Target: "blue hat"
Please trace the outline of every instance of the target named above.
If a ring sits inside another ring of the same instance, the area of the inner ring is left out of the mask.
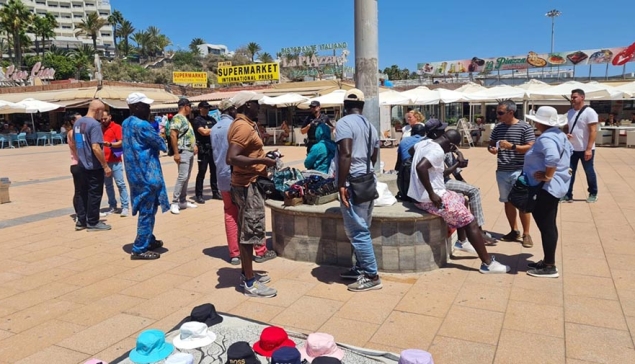
[[[135,349],[131,350],[129,357],[131,361],[142,364],[160,361],[168,357],[172,353],[174,349],[173,345],[165,342],[165,334],[161,331],[156,329],[144,330],[139,336],[138,336]]]
[[[271,360],[271,364],[301,364],[302,361],[300,351],[294,347],[281,347],[272,353]]]

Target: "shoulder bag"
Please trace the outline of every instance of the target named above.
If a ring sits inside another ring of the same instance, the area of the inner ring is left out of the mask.
[[[368,126],[369,130],[368,135],[367,169],[365,174],[355,177],[348,176],[347,180],[348,180],[350,188],[353,193],[352,199],[354,203],[358,204],[372,201],[379,197],[376,186],[375,172],[370,170],[372,151],[372,127],[369,121]],[[359,117],[364,121],[366,119]]]

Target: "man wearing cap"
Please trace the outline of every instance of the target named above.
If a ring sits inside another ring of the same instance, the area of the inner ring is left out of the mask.
[[[252,264],[253,246],[262,243],[265,238],[265,215],[264,194],[255,183],[259,177],[267,177],[266,168],[276,165],[276,160],[266,157],[263,142],[259,135],[256,124],[253,120],[259,115],[258,95],[251,91],[241,91],[231,98],[232,105],[237,108],[238,113],[229,128],[227,138],[229,145],[226,160],[231,167],[231,196],[234,203],[238,208],[238,218],[240,258],[244,280],[243,288],[245,296],[258,297],[274,297],[278,292],[274,289],[266,286],[254,273]],[[269,251],[270,256],[275,257],[275,252]]]
[[[170,209],[171,214],[179,214],[181,209],[190,208],[196,208],[197,205],[186,200],[188,183],[193,165],[193,157],[197,154],[198,150],[194,131],[188,119],[191,112],[191,102],[187,99],[183,98],[178,101],[179,112],[173,118],[170,124],[169,129],[170,134],[169,141],[174,152],[174,160],[178,166],[178,176],[175,184],[172,203]]]
[[[210,106],[208,102],[204,101],[198,104],[199,114],[193,121],[193,125],[196,132],[196,144],[198,148],[198,172],[196,177],[195,194],[195,203],[204,204],[203,195],[203,186],[206,173],[209,165],[210,173],[210,184],[213,199],[221,200],[222,198],[218,189],[216,171],[216,165],[212,153],[212,147],[210,135],[211,130],[216,123],[215,119],[209,116]]]
[[[309,104],[311,115],[306,117],[301,129],[301,133],[307,135],[307,139],[306,143],[307,149],[307,155],[310,151],[311,147],[317,143],[318,141],[315,136],[317,125],[321,123],[326,123],[333,130],[333,126],[329,118],[326,114],[321,114],[321,107],[320,102],[314,100]]]
[[[124,163],[132,201],[132,215],[138,214],[137,235],[132,247],[131,260],[141,259],[145,260],[158,259],[160,254],[151,250],[162,247],[164,243],[153,235],[155,216],[160,206],[163,213],[169,210],[169,201],[164,181],[159,155],[161,151],[166,152],[167,148],[165,143],[159,134],[158,135],[149,122],[150,106],[153,101],[141,93],[131,93],[127,99],[131,115],[122,124],[123,149]]]
[[[118,190],[121,202],[121,211],[120,216],[124,217],[128,216],[129,210],[128,197],[128,193],[124,178],[122,159],[122,129],[120,125],[112,121],[112,115],[107,111],[103,111],[101,121],[104,139],[104,153],[107,162],[112,171],[111,177],[105,177],[105,188],[108,199],[109,210],[101,216],[106,216],[115,212],[117,205],[113,183],[117,185]]]
[[[340,206],[343,217],[345,231],[350,240],[354,250],[356,266],[339,275],[343,278],[357,280],[349,285],[348,290],[358,292],[381,289],[382,285],[379,275],[370,232],[374,201],[359,202],[355,200],[355,196],[348,183],[348,179],[365,175],[369,169],[373,171],[372,165],[376,163],[379,149],[379,140],[377,131],[367,118],[362,115],[364,104],[364,93],[358,89],[351,89],[346,92],[344,99],[344,108],[347,114],[336,123],[336,142],[338,146],[337,153],[335,157],[335,174],[339,188]],[[369,135],[371,145],[369,150]]]
[[[77,217],[76,230],[101,231],[110,230],[111,226],[99,221],[99,211],[103,194],[105,177],[109,177],[112,173],[103,153],[103,132],[99,121],[105,108],[103,102],[94,99],[89,105],[88,113],[74,123],[73,128],[74,147],[78,157],[84,182],[80,195],[82,204],[86,210],[80,210]]]
[[[237,219],[238,221],[238,208],[232,200],[231,193],[231,169],[226,161],[227,151],[229,147],[227,135],[230,127],[237,114],[236,109],[230,99],[224,99],[219,105],[219,109],[222,114],[219,121],[211,130],[211,137],[214,161],[216,168],[217,179],[224,206],[224,218],[227,242],[229,250],[230,264],[235,265],[240,265],[240,255]],[[254,244],[255,257],[254,260],[260,262],[271,259],[271,253],[267,254],[268,250],[265,244]]]

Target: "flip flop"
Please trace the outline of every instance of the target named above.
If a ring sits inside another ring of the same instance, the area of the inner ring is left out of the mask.
[[[153,260],[158,259],[160,258],[160,254],[155,252],[149,251],[147,251],[143,253],[132,253],[131,256],[131,260]]]

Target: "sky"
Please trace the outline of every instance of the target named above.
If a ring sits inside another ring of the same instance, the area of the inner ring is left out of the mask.
[[[632,17],[635,10],[635,0],[536,0],[526,1],[498,0],[476,1],[453,0],[378,0],[379,18],[379,69],[394,65],[414,71],[418,63],[469,59],[476,55],[482,58],[521,55],[530,52],[549,53],[551,45],[551,20],[544,15],[548,10],[557,9],[563,13],[555,22],[555,52],[627,46],[635,42],[635,28]],[[195,0],[110,0],[112,8],[118,10],[140,30],[152,25],[159,27],[173,42],[173,49],[187,49],[191,39],[199,37],[212,44],[225,44],[231,51],[250,42],[257,42],[264,51],[274,55],[282,48],[318,44],[347,42],[350,50],[349,66],[354,66],[354,0],[329,0],[311,1],[289,0],[245,0],[241,1]],[[623,68],[610,66],[609,75],[621,74]],[[605,73],[605,65],[594,66],[593,74]],[[635,61],[627,65],[626,72],[635,72]]]

